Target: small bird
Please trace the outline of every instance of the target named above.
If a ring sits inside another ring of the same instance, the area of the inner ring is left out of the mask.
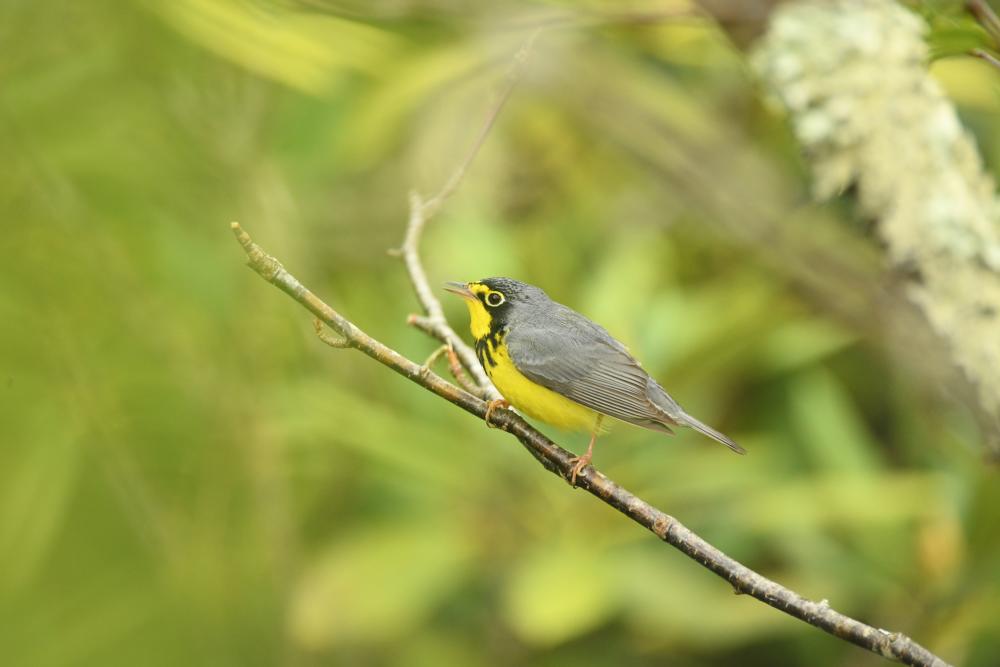
[[[570,482],[575,486],[576,478],[592,460],[594,444],[606,415],[638,426],[671,434],[673,425],[690,427],[741,454],[746,452],[736,442],[686,413],[642,367],[622,343],[615,339],[601,326],[566,306],[553,301],[541,288],[508,278],[495,277],[467,283],[448,282],[445,289],[464,298],[468,307],[477,356],[484,370],[505,400],[491,401],[486,414],[487,421],[494,409],[513,406],[527,415],[568,430],[587,430],[591,435],[586,454],[574,458]]]

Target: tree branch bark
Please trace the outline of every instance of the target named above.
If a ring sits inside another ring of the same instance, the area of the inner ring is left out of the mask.
[[[749,595],[772,607],[863,648],[893,660],[919,667],[949,667],[947,663],[903,634],[882,630],[835,611],[824,601],[811,601],[744,566],[701,538],[673,517],[654,507],[594,469],[589,467],[577,479],[576,485],[652,532],[661,539],[730,583],[737,592]],[[235,221],[231,228],[248,257],[248,265],[260,276],[287,294],[343,338],[337,345],[354,348],[456,406],[480,418],[485,418],[488,404],[476,396],[448,382],[427,368],[411,361],[367,334],[310,291],[283,267],[279,261],[262,250]],[[490,424],[511,434],[548,470],[568,481],[573,467],[573,454],[549,439],[510,410],[494,410],[489,417]]]

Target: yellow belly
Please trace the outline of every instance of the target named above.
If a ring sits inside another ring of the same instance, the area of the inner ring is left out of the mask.
[[[496,365],[484,364],[485,371],[497,389],[510,404],[525,414],[566,430],[581,430],[592,431],[597,423],[598,413],[547,388],[532,381],[519,372],[508,355],[506,346],[502,344],[496,347],[490,345],[492,359]]]

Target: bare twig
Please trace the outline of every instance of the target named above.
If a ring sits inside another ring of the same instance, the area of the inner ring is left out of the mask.
[[[444,316],[440,302],[432,291],[418,254],[419,240],[426,221],[423,204],[417,194],[413,191],[410,202],[410,216],[405,240],[400,252],[416,294],[427,316],[412,315],[407,319],[408,323],[420,329],[442,342],[451,346],[463,365],[473,377],[476,386],[474,393],[482,397],[495,398],[499,396],[479,364],[474,351],[450,326]]]
[[[315,332],[317,336],[321,341],[330,346],[336,348],[346,348],[350,347],[350,342],[346,339],[338,336],[332,335],[325,329],[323,323],[320,319],[316,318],[313,323]]]
[[[575,29],[595,27],[629,27],[657,25],[689,18],[698,18],[702,15],[697,8],[683,8],[643,11],[604,12],[586,10],[545,12],[535,16],[520,17],[510,20],[497,22],[492,28],[499,31],[523,30],[531,28],[542,29]]]
[[[992,54],[982,49],[973,49],[970,53],[975,57],[982,59],[994,67],[1000,69],[1000,59]]]
[[[488,22],[491,30],[495,32],[521,31],[532,28],[584,28],[592,26],[626,26],[656,24],[695,15],[694,11],[685,8],[643,11],[644,10],[614,12],[578,10],[574,11],[546,11],[526,14],[520,13],[512,19],[499,18],[493,10],[483,12],[469,11],[470,7],[456,7],[454,11],[442,8],[426,17],[432,20],[447,20],[450,25],[460,25],[473,30]],[[373,7],[362,9],[347,8],[321,0],[297,0],[297,4],[305,9],[354,21],[390,23],[405,18],[405,13]]]
[[[426,316],[410,315],[407,320],[407,324],[411,325],[432,337],[445,341],[444,345],[447,349],[449,368],[454,378],[464,390],[481,397],[490,395],[488,390],[492,389],[492,385],[483,386],[470,379],[463,366],[462,362],[459,358],[452,341],[449,337],[449,333],[457,338],[456,334],[445,321],[446,328],[439,326]],[[458,342],[472,353],[472,363],[476,364],[474,352],[460,340]]]
[[[425,220],[433,217],[448,198],[454,194],[479,152],[502,110],[520,79],[540,30],[536,29],[529,36],[515,55],[511,66],[507,73],[505,84],[495,99],[475,141],[469,152],[439,192],[424,203],[423,215]]]
[[[520,48],[507,75],[505,84],[490,107],[485,120],[470,150],[437,194],[425,200],[415,191],[410,193],[409,204],[409,219],[403,244],[398,252],[405,265],[416,294],[425,312],[425,316],[411,316],[408,322],[448,345],[454,350],[454,354],[473,378],[477,388],[475,394],[492,400],[500,398],[480,366],[472,348],[466,344],[447,323],[440,303],[430,285],[419,255],[419,243],[426,224],[440,209],[458,188],[480,150],[520,78],[525,64],[539,32],[535,30]],[[456,375],[457,379],[462,382],[461,376]]]
[[[447,358],[449,363],[449,367],[452,374],[461,387],[467,391],[474,393],[474,387],[468,377],[465,373],[456,353],[452,345],[450,343],[446,345],[447,349]]]
[[[881,630],[835,611],[825,601],[817,602],[807,599],[737,562],[688,529],[673,517],[652,506],[594,469],[588,467],[577,479],[578,486],[649,530],[661,539],[730,583],[736,591],[753,597],[770,606],[845,640],[883,656],[910,665],[924,667],[948,667],[947,663],[904,635]],[[250,268],[291,297],[346,340],[348,344],[426,389],[479,418],[486,418],[488,404],[401,355],[364,332],[308,290],[275,259],[262,250],[237,223],[232,223],[233,232],[247,255]],[[568,480],[573,468],[573,455],[543,435],[510,410],[495,410],[488,416],[491,424],[511,434],[548,470]]]
[[[966,8],[986,31],[992,40],[995,47],[1000,47],[1000,19],[988,3],[983,0],[968,0],[966,3]]]
[[[421,366],[425,371],[429,371],[433,365],[441,356],[447,352],[449,348],[446,344],[442,344],[431,353]]]

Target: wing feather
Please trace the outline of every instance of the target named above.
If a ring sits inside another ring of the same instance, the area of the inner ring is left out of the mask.
[[[669,431],[667,424],[673,423],[669,409],[676,406],[678,414],[683,412],[649,376],[621,343],[600,326],[583,316],[560,305],[548,313],[544,321],[521,322],[508,333],[507,342],[511,357],[520,372],[533,381],[596,411],[637,425]],[[666,399],[664,406],[653,404],[650,394],[653,388]]]

